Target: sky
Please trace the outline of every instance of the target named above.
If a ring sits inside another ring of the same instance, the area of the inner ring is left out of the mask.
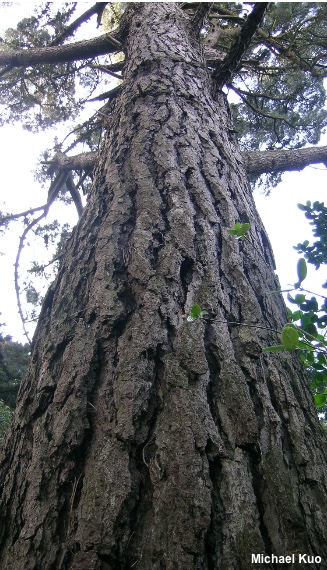
[[[303,214],[297,207],[297,203],[304,203],[308,200],[325,202],[327,171],[323,165],[316,165],[299,172],[284,173],[281,184],[272,190],[268,197],[255,191],[256,204],[269,236],[274,251],[278,275],[282,288],[286,288],[297,281],[296,267],[299,256],[292,246],[307,239],[312,239],[310,226]],[[42,189],[34,179],[33,174],[40,154],[45,147],[51,145],[55,131],[35,135],[23,130],[19,125],[0,127],[0,163],[1,167],[0,186],[0,210],[19,211],[44,204],[46,200],[47,189]],[[2,330],[3,335],[10,334],[15,341],[26,342],[17,308],[14,284],[14,265],[19,239],[17,224],[12,224],[6,234],[0,238],[0,252],[4,253],[0,258],[0,322],[7,324]],[[308,265],[309,274],[304,284],[308,289],[317,293],[321,292],[320,285],[327,280],[327,269],[320,269],[317,273],[312,265]],[[0,3],[1,26],[7,27],[14,24],[22,16],[10,7],[3,17],[3,7],[4,3]],[[39,252],[31,240],[27,240],[30,244],[22,254],[22,266],[26,265],[28,256],[38,260]],[[52,217],[60,216],[60,208],[58,205],[53,212]],[[72,208],[71,219],[72,223],[76,221],[76,216]],[[327,144],[327,138],[319,144]],[[36,4],[28,3],[31,7]]]

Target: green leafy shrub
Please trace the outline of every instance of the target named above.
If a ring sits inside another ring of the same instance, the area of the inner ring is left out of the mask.
[[[0,401],[0,446],[2,443],[3,437],[9,426],[11,421],[13,411],[1,400]]]

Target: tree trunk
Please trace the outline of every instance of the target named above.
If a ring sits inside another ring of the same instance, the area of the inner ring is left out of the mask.
[[[262,357],[261,348],[277,342],[277,332],[287,320],[281,296],[266,293],[278,289],[269,242],[254,205],[239,152],[230,129],[230,119],[224,96],[214,100],[201,52],[190,23],[176,4],[146,3],[128,6],[127,57],[124,86],[111,108],[109,131],[101,151],[91,198],[70,242],[59,275],[46,296],[35,337],[29,373],[21,388],[15,417],[1,461],[1,542],[0,567],[4,570],[126,570],[134,567],[140,570],[244,570],[252,568],[251,554],[307,554],[322,557],[322,563],[312,562],[310,569],[326,568],[326,463],[321,430],[301,363],[290,352]],[[251,223],[250,240],[239,242],[226,231],[239,221]],[[210,312],[210,318],[190,323],[186,319],[194,302]],[[268,562],[254,565],[259,569],[285,568]]]

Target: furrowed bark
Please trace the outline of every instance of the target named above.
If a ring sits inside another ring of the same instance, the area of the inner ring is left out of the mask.
[[[299,360],[289,353],[261,357],[262,347],[276,343],[276,333],[287,320],[282,297],[266,293],[278,288],[269,241],[254,205],[240,152],[230,134],[230,119],[223,94],[213,100],[211,83],[190,23],[175,3],[141,3],[128,6],[125,81],[113,105],[111,126],[100,152],[91,197],[72,238],[57,278],[46,296],[35,338],[29,374],[21,386],[15,419],[4,449],[0,471],[0,568],[64,570],[152,569],[245,570],[252,568],[251,553],[279,554],[302,552],[326,557],[326,457],[311,394]],[[227,233],[237,220],[251,223],[251,240],[240,243]],[[188,324],[186,318],[194,302],[211,312],[208,320]],[[258,564],[257,569],[273,569],[273,564]]]
[[[260,151],[243,151],[241,154],[246,170],[248,174],[258,174],[291,171],[299,171],[312,164],[323,164],[327,163],[327,146],[320,147],[312,147],[300,149],[268,151],[264,152]],[[85,170],[93,169],[96,164],[98,157],[98,153],[93,152],[70,156],[66,156],[61,153],[60,157],[54,157],[53,161],[60,170]]]

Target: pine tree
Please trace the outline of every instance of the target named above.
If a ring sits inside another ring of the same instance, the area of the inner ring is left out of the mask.
[[[16,412],[2,454],[0,477],[0,568],[19,570],[164,569],[245,570],[253,567],[252,554],[259,557],[256,568],[284,567],[285,557],[305,555],[312,569],[327,568],[326,512],[327,494],[324,438],[302,364],[294,351],[263,355],[262,348],[274,344],[287,318],[282,296],[266,294],[279,288],[269,241],[253,201],[247,174],[269,173],[308,164],[308,150],[298,148],[308,142],[317,143],[325,122],[323,79],[325,74],[326,4],[254,4],[246,18],[239,4],[128,3],[115,31],[73,44],[69,37],[84,20],[104,7],[99,2],[71,25],[72,10],[67,9],[51,20],[52,36],[42,24],[42,17],[50,21],[49,3],[38,20],[26,22],[0,53],[8,119],[17,117],[33,128],[63,120],[81,107],[74,91],[74,77],[90,85],[96,73],[123,71],[123,83],[105,95],[100,127],[105,129],[99,150],[93,148],[95,119],[81,129],[90,144],[90,154],[71,156],[60,151],[52,160],[49,172],[74,195],[78,190],[72,170],[91,173],[92,185],[87,204],[61,258],[58,274],[45,297],[33,342],[30,368],[20,390]],[[243,105],[230,111],[224,91],[226,86],[239,94]],[[236,239],[229,230],[247,224],[247,239]],[[205,312],[193,322],[186,320],[195,305]],[[124,52],[124,61],[109,62],[108,53]],[[255,118],[257,126],[252,140],[245,126]],[[238,130],[244,151],[238,145],[234,130]],[[260,148],[271,149],[259,156]]]

